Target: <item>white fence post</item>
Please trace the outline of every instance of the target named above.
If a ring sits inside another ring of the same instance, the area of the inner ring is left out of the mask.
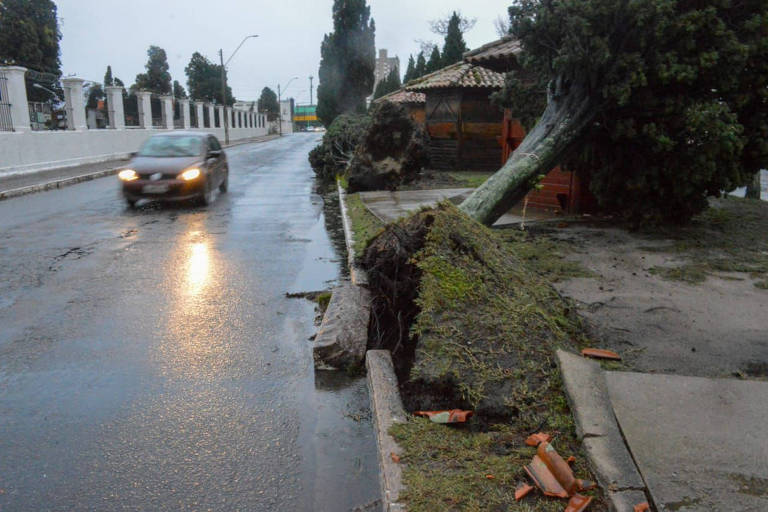
[[[215,120],[214,105],[211,103],[208,104],[209,120],[209,128],[214,128],[215,126]]]
[[[204,128],[204,115],[203,110],[204,102],[200,101],[195,101],[196,112],[197,122],[197,128]]]
[[[224,106],[220,105],[217,108],[219,116],[219,128],[224,128],[224,121],[225,123],[224,115],[225,111],[224,110]]]
[[[173,130],[174,126],[173,96],[168,95],[164,95],[159,97],[161,102],[162,122],[162,128]]]
[[[85,80],[77,77],[69,77],[61,80],[64,91],[66,105],[67,125],[67,129],[73,131],[86,130],[87,128],[85,108],[83,92],[83,84]]]
[[[151,106],[151,91],[137,91],[136,93],[138,106],[139,122],[142,129],[153,129],[152,113]]]
[[[106,90],[108,107],[108,115],[111,129],[125,129],[125,120],[123,100],[123,87],[117,86],[106,86]]]
[[[10,112],[12,127],[14,131],[21,132],[27,132],[31,130],[30,116],[26,89],[25,78],[26,68],[17,66],[0,67],[0,74],[6,78],[6,87],[7,97],[0,98],[0,101],[7,102],[10,106]]]
[[[181,116],[183,123],[183,129],[186,130],[190,129],[191,125],[190,106],[190,99],[178,99],[181,111]]]

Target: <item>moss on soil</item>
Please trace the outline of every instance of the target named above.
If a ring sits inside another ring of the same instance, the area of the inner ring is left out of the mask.
[[[651,245],[643,248],[651,252],[674,253],[686,261],[676,267],[654,266],[650,271],[665,278],[696,284],[702,283],[710,276],[726,273],[744,273],[755,279],[755,286],[764,290],[768,276],[768,202],[729,197],[713,201],[712,206],[694,219],[688,227],[659,229],[644,233],[652,238],[673,239],[673,244]]]
[[[522,467],[530,461],[536,450],[523,444],[528,434],[540,430],[558,433],[554,444],[563,456],[577,455],[576,473],[580,478],[591,479],[575,430],[554,359],[555,347],[577,348],[588,343],[583,328],[572,307],[558,295],[548,280],[583,271],[560,260],[555,250],[545,259],[534,256],[539,243],[507,233],[494,232],[468,218],[449,202],[396,223],[403,233],[413,232],[406,223],[422,222],[430,226],[422,248],[411,259],[421,272],[417,303],[419,311],[411,328],[418,340],[409,381],[401,384],[407,408],[470,408],[479,412],[463,429],[440,425],[416,417],[390,430],[403,448],[405,499],[409,511],[456,510],[483,510],[562,511],[567,501],[545,498],[536,491],[518,503],[513,499],[517,483],[528,480]],[[591,511],[608,509],[598,490]]]
[[[351,226],[354,242],[353,246],[355,255],[358,259],[361,256],[371,239],[380,233],[383,228],[384,224],[367,209],[358,194],[348,194],[346,197],[347,212],[351,222]]]

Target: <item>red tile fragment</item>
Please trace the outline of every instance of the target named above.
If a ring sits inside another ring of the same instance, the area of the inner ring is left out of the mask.
[[[592,497],[585,496],[577,494],[570,498],[569,502],[564,512],[582,512],[586,509],[593,499]]]
[[[644,502],[634,506],[634,512],[646,512],[650,510],[650,506],[648,502]]]
[[[518,501],[520,500],[530,493],[534,488],[534,487],[528,484],[523,483],[516,488],[515,493],[515,500]]]
[[[531,435],[525,440],[525,444],[529,446],[536,447],[542,442],[549,442],[552,440],[552,436],[543,432],[539,432]]]
[[[588,357],[600,359],[617,360],[621,360],[621,356],[615,352],[609,350],[592,348],[586,348],[581,351],[581,353],[584,357]]]
[[[455,409],[448,411],[415,411],[415,415],[429,418],[432,422],[441,424],[456,423],[464,423],[474,414],[473,411],[468,411]]]

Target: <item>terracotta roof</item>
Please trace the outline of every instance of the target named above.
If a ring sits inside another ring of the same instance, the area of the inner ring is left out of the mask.
[[[422,91],[431,89],[448,88],[501,88],[504,84],[504,75],[483,67],[463,62],[459,62],[417,79],[410,82],[406,85],[405,89],[409,91]]]
[[[378,103],[386,101],[394,103],[426,103],[426,95],[423,93],[409,91],[405,89],[400,89],[374,100],[373,103]]]
[[[474,50],[465,53],[464,58],[465,62],[484,66],[499,72],[507,72],[514,68],[517,64],[517,57],[522,51],[522,47],[519,40],[510,35],[482,46]]]

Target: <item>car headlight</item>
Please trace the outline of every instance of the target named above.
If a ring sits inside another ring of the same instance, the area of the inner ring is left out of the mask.
[[[138,174],[134,170],[130,169],[121,170],[118,174],[119,179],[123,181],[131,181],[135,180],[139,178]]]
[[[193,168],[185,171],[177,177],[185,181],[190,181],[198,178],[201,174],[201,170],[197,168]]]

